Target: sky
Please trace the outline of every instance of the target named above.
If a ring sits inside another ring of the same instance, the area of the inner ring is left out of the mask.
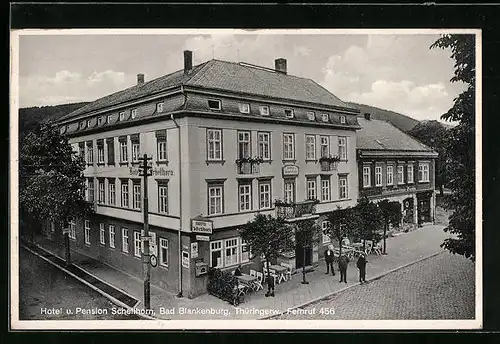
[[[195,65],[213,58],[226,61],[243,62],[274,68],[274,59],[282,57],[287,59],[289,74],[312,79],[343,100],[370,105],[398,112],[420,120],[436,120],[452,106],[454,98],[463,91],[464,87],[461,83],[450,83],[454,68],[449,50],[430,49],[430,45],[438,38],[438,34],[367,34],[335,34],[331,31],[321,33],[269,34],[250,31],[243,34],[232,32],[197,32],[189,34],[158,34],[112,34],[58,35],[49,33],[45,35],[21,35],[19,41],[19,107],[43,106],[94,100],[136,84],[137,73],[143,73],[147,81],[183,68],[183,50],[192,50]]]

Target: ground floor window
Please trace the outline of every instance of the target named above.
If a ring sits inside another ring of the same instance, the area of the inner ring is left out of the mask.
[[[239,259],[238,244],[238,238],[233,238],[231,239],[227,239],[224,244],[225,246],[225,266],[229,266],[233,265],[238,264]]]
[[[99,226],[100,239],[100,243],[103,245],[105,245],[105,227],[104,223],[100,223]]]
[[[222,241],[215,241],[210,243],[210,266],[213,268],[221,268],[223,267],[222,254]]]
[[[332,242],[331,241],[330,236],[324,233],[328,230],[328,225],[329,225],[328,221],[324,220],[326,221],[322,221],[321,225],[322,231],[322,242],[323,244]]]
[[[249,246],[248,242],[242,239],[241,242],[241,263],[248,262],[250,257],[250,253]]]
[[[72,218],[69,222],[69,238],[76,240],[76,224]]]
[[[247,242],[243,241],[240,237],[232,237],[234,238],[223,239],[225,240],[212,241],[210,244],[210,266],[214,268],[221,268],[233,266],[242,263],[248,262],[250,258],[250,248]]]
[[[109,245],[111,248],[115,248],[115,226],[113,225],[109,225]]]
[[[122,228],[122,251],[126,253],[128,253],[129,250],[128,245],[128,229],[126,228]]]
[[[85,220],[84,235],[84,240],[86,245],[90,245],[90,222],[89,220]]]
[[[134,234],[134,256],[139,257],[141,257],[141,233],[137,231],[135,231]]]
[[[168,240],[164,238],[159,238],[160,258],[160,265],[166,267],[168,267],[168,260],[169,262],[168,256],[169,258],[168,249]]]

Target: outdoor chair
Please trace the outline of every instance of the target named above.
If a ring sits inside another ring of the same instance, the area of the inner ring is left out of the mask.
[[[378,255],[381,255],[382,253],[382,245],[380,243],[376,243],[378,244],[373,247],[373,252]]]
[[[257,279],[258,280],[254,281],[254,285],[255,291],[263,290],[263,286],[264,276],[262,272],[260,272],[256,271],[256,275]]]
[[[366,240],[365,243],[365,252],[367,255],[372,254],[373,248],[373,241],[371,240]]]
[[[281,263],[280,265],[287,268],[287,270],[285,274],[285,275],[287,279],[287,280],[291,280],[291,276],[292,274],[291,270],[291,265],[286,263]]]
[[[252,269],[250,269],[250,276],[257,277],[257,271]]]
[[[275,270],[270,269],[269,271],[269,275],[274,279],[274,285],[279,284],[279,278],[274,271]],[[268,272],[267,268],[264,267],[263,269],[263,273],[265,277],[266,278],[267,278]]]
[[[344,238],[342,241],[342,245],[345,246],[350,246],[350,240],[348,238]]]

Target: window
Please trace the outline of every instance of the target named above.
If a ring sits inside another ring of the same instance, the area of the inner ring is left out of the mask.
[[[122,207],[127,208],[129,207],[129,189],[128,180],[122,180],[121,185],[121,205]]]
[[[321,117],[322,117],[322,121],[325,122],[329,122],[329,118],[328,114],[322,114]]]
[[[106,123],[109,124],[111,123],[112,119],[112,115],[107,115],[107,118]]]
[[[163,162],[167,160],[167,134],[166,130],[160,130],[156,132],[156,137],[157,157],[157,161],[162,162]]]
[[[264,182],[260,182],[259,185],[259,208],[262,209],[271,208],[271,185],[270,181],[266,181]]]
[[[258,141],[259,157],[264,160],[270,160],[270,133],[264,132],[259,132],[258,135]]]
[[[128,253],[129,248],[128,247],[129,243],[128,242],[128,229],[126,228],[122,228],[122,251],[126,253]]]
[[[159,213],[168,214],[168,188],[166,184],[159,184],[158,187],[158,209]]]
[[[371,185],[371,168],[368,166],[363,166],[363,187],[370,187]]]
[[[244,132],[240,131],[239,133],[238,131],[238,157],[239,159],[243,158],[247,158],[251,156],[250,143],[250,132]]]
[[[104,145],[102,144],[98,144],[97,148],[98,158],[98,164],[104,164],[105,162],[104,155],[105,157],[104,150]]]
[[[345,175],[343,176],[339,176],[339,199],[347,199],[348,197],[348,183],[347,176]]]
[[[387,166],[387,185],[393,185],[393,166]]]
[[[347,160],[347,138],[345,137],[339,137],[338,140],[338,146],[339,158],[342,160]]]
[[[240,184],[239,187],[239,211],[246,211],[251,210],[252,206],[251,189],[251,184],[246,183],[244,184]]]
[[[131,112],[131,118],[134,119],[137,117],[137,109],[132,109]]]
[[[427,163],[419,163],[418,170],[419,183],[420,182],[429,182],[429,164]]]
[[[86,157],[85,156],[85,144],[86,143],[82,142],[80,143],[79,144],[79,153],[80,159],[81,157],[84,161]]]
[[[120,112],[119,115],[119,121],[124,121],[125,119],[125,112]]]
[[[250,108],[249,104],[245,103],[240,103],[239,106],[239,111],[242,113],[250,113]]]
[[[104,117],[100,116],[97,121],[98,125],[102,125],[104,120]]]
[[[134,231],[134,256],[137,257],[141,257],[141,233],[137,231]]]
[[[104,223],[100,223],[99,226],[99,230],[100,244],[105,245],[105,225]]]
[[[220,130],[212,129],[208,129],[207,132],[207,143],[208,147],[207,150],[208,156],[208,160],[222,160],[222,131]]]
[[[115,226],[113,225],[109,225],[109,244],[110,248],[115,248]]]
[[[81,121],[79,125],[79,126],[82,130],[85,126],[85,122],[83,121]]]
[[[231,239],[226,239],[224,243],[225,245],[225,256],[224,261],[226,267],[229,266],[233,265],[238,264],[239,260],[239,251],[238,238],[233,238]]]
[[[211,110],[221,110],[221,101],[219,100],[208,100],[208,105]]]
[[[94,202],[94,197],[95,193],[94,186],[94,179],[92,178],[88,178],[87,181],[87,191],[88,193],[87,198],[89,202]]]
[[[135,162],[139,161],[140,153],[140,144],[137,140],[136,142],[132,142],[132,160]]]
[[[116,205],[116,194],[115,183],[114,179],[108,179],[108,204],[111,205]]]
[[[295,202],[295,181],[293,180],[285,180],[284,185],[284,199],[285,203],[291,203]]]
[[[408,164],[407,167],[407,183],[413,183],[414,181],[414,169],[413,164]]]
[[[375,169],[375,186],[382,186],[382,167],[380,166],[376,166]]]
[[[260,109],[260,114],[263,116],[268,116],[269,114],[269,106],[260,106],[259,111]]]
[[[398,165],[397,168],[397,172],[398,184],[404,184],[404,166],[400,165]]]
[[[346,122],[346,117],[342,115],[341,117],[340,115],[340,122],[341,124],[345,124]]]
[[[105,183],[104,179],[98,179],[98,203],[104,204],[105,202]]]
[[[284,160],[294,160],[295,158],[294,136],[294,134],[288,133],[284,133],[283,136],[283,156]]]
[[[69,224],[69,233],[68,235],[70,239],[76,240],[76,222],[75,224],[74,219],[70,219]]]
[[[210,243],[210,266],[213,268],[221,268],[223,267],[222,254],[222,241],[214,241]]]
[[[306,141],[306,160],[315,160],[316,147],[315,143],[316,143],[315,139],[316,139],[314,135],[306,135],[305,139]]]
[[[164,103],[162,102],[160,102],[156,104],[156,112],[161,113],[159,112],[163,112],[163,107]]]
[[[307,199],[316,199],[316,178],[308,178],[306,179],[307,195]]]
[[[313,121],[315,120],[315,113],[313,112],[307,112],[307,116],[308,120]]]
[[[241,240],[241,263],[244,263],[249,261],[250,255],[250,251],[249,247],[248,242],[242,239]]]
[[[222,214],[223,212],[223,186],[221,185],[209,185],[208,188],[208,214],[211,215],[218,214]]]
[[[159,240],[160,260],[160,266],[167,267],[168,267],[169,257],[168,244],[168,240],[160,237]]]
[[[294,111],[290,109],[286,109],[284,110],[285,116],[286,118],[290,118],[290,119],[294,118]]]
[[[90,128],[91,126],[91,120],[87,120],[87,128]]]
[[[329,224],[329,222],[327,221],[322,221],[321,225],[322,231],[322,242],[323,244],[332,242],[331,241],[330,236],[324,233],[327,232]]]
[[[329,137],[327,136],[321,136],[320,139],[320,149],[321,157],[328,157],[330,153],[329,150],[330,152],[329,145],[330,147],[329,141]]]
[[[87,163],[89,164],[93,164],[93,146],[92,141],[91,141],[87,143]]]
[[[90,222],[89,220],[85,220],[84,227],[84,241],[86,245],[90,245]]]
[[[115,163],[114,141],[114,138],[108,138],[107,140],[106,138],[107,149],[108,161],[108,165],[114,165]]]
[[[329,177],[327,178],[322,178],[321,181],[321,187],[322,201],[330,201],[331,199],[331,195],[330,191],[331,191],[330,183],[330,179]]]
[[[127,163],[128,161],[128,148],[127,139],[125,136],[124,138],[120,138],[120,162],[123,163]]]
[[[133,208],[136,209],[141,209],[141,184],[139,183],[134,182],[133,187]]]

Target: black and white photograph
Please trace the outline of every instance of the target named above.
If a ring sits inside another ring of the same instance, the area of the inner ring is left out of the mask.
[[[482,321],[481,101],[481,30],[304,29],[256,30],[216,29],[88,29],[42,30],[11,30],[11,152],[10,305],[12,329],[446,329],[481,329]]]

